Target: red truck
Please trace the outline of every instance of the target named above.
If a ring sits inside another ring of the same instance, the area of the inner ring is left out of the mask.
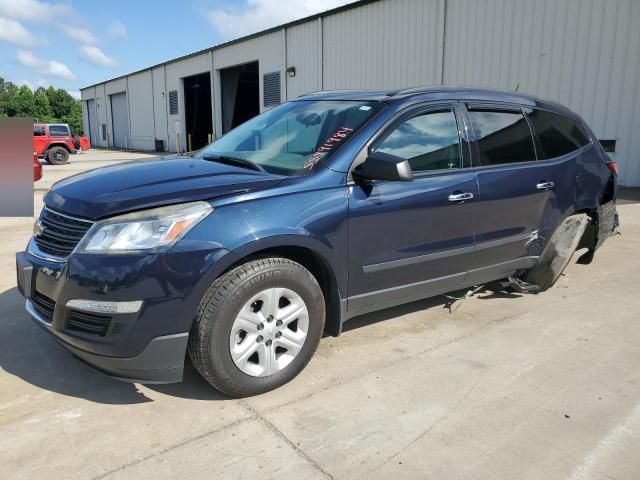
[[[70,128],[67,124],[52,124],[36,123],[34,126],[34,149],[37,153],[39,157],[44,158],[50,164],[58,165],[67,163],[70,153],[75,153],[79,150],[88,150],[90,145],[87,137],[83,136],[72,135]]]

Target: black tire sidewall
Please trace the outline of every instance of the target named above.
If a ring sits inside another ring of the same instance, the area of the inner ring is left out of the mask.
[[[67,163],[69,157],[68,153],[64,148],[60,147],[54,147],[48,151],[46,156],[47,162],[53,165],[61,165]],[[55,160],[54,155],[59,152],[62,153],[65,158],[61,161]]]
[[[216,317],[211,326],[209,340],[209,357],[211,361],[210,369],[220,378],[228,378],[234,389],[250,395],[266,392],[290,381],[306,366],[316,350],[324,329],[325,307],[322,291],[310,273],[300,265],[290,262],[281,264],[264,266],[236,284],[216,313]],[[235,364],[231,356],[229,341],[232,325],[242,306],[253,296],[259,292],[274,287],[281,287],[290,289],[300,295],[306,305],[309,315],[309,327],[306,340],[300,352],[285,369],[267,377],[253,377],[242,372]]]

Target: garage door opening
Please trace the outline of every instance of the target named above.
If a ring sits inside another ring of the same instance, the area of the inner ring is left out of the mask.
[[[258,114],[260,110],[259,103],[259,66],[258,61],[246,64],[220,70],[221,92],[222,126],[223,134],[248,120]]]
[[[212,117],[211,84],[210,75],[208,72],[184,78],[185,118],[185,122],[188,143],[189,136],[191,134],[191,150],[196,150],[205,146],[208,144],[209,135],[213,133]],[[187,142],[187,149],[189,145]]]
[[[114,147],[122,149],[129,149],[129,128],[128,109],[126,93],[125,92],[110,95],[112,120],[113,144]]]

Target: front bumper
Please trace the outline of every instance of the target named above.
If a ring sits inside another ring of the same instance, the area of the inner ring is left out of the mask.
[[[217,273],[217,260],[228,252],[222,248],[189,252],[167,253],[160,255],[100,256],[96,255],[71,255],[65,262],[57,262],[35,256],[27,252],[16,253],[18,289],[26,299],[26,309],[37,324],[77,358],[102,372],[119,379],[147,383],[167,383],[181,381],[189,331],[197,313],[197,307],[204,293]],[[143,301],[142,307],[138,312],[97,314],[68,307],[67,302],[73,299],[115,302]]]
[[[34,307],[31,299],[26,299],[26,309],[36,323],[51,335],[61,345],[75,357],[89,366],[107,375],[119,380],[140,383],[173,383],[182,381],[185,355],[188,338],[188,332],[178,334],[162,336],[154,338],[141,353],[133,357],[119,358],[100,355],[77,348],[66,342],[56,334],[46,319],[42,317]]]

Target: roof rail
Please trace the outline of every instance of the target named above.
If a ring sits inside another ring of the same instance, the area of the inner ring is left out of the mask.
[[[300,98],[309,96],[329,94],[336,93],[340,93],[357,92],[360,90],[354,89],[337,89],[333,90],[321,90],[310,92],[304,93],[295,98]]]
[[[413,94],[426,93],[434,91],[438,86],[422,86],[420,87],[410,87],[404,88],[389,92],[388,97],[394,97],[404,95]]]
[[[404,88],[401,88],[389,91],[386,95],[388,97],[393,97],[407,89],[407,88],[402,87]]]

